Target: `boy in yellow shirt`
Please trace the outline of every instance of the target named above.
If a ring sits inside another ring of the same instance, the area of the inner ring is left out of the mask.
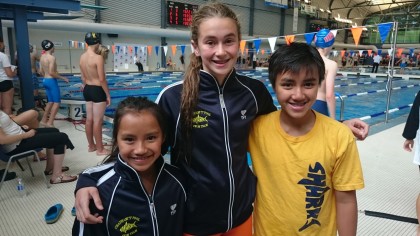
[[[254,172],[258,180],[254,216],[254,224],[255,236],[308,235],[336,236],[338,230],[339,236],[356,235],[357,227],[357,202],[355,190],[364,188],[363,175],[355,138],[348,127],[328,117],[314,111],[311,108],[316,99],[318,88],[324,78],[325,70],[324,63],[318,51],[312,46],[302,43],[293,43],[288,46],[281,46],[271,57],[269,63],[269,78],[282,109],[259,117],[254,121],[249,138],[249,149],[252,159]]]

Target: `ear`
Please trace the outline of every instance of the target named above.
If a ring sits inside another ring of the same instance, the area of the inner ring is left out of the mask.
[[[199,48],[198,50],[198,45],[192,40],[191,39],[191,44],[193,47],[194,48],[194,52],[195,56],[199,57],[200,55]]]

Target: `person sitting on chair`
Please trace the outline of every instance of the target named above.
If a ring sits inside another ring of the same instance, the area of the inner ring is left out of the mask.
[[[55,128],[43,128],[31,129],[26,125],[20,126],[4,112],[0,110],[0,146],[7,155],[14,155],[23,152],[43,148],[47,148],[47,160],[45,172],[46,175],[52,175],[50,182],[51,184],[55,184],[71,182],[77,180],[77,176],[65,175],[62,173],[70,168],[62,166],[64,158],[65,148],[75,149],[67,134],[60,132]]]

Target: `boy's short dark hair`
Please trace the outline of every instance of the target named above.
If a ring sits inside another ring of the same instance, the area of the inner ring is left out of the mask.
[[[296,43],[298,42],[287,45],[283,45],[278,48],[272,55],[269,60],[269,65],[268,69],[269,73],[269,78],[274,90],[276,78],[278,74],[283,74],[289,72],[294,74],[300,73],[300,71],[304,69],[310,71],[318,71],[319,79],[320,84],[324,78],[325,74],[325,65],[323,60],[320,54],[316,48],[312,46],[305,43]]]

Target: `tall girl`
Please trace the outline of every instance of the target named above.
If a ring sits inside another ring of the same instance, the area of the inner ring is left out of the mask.
[[[95,178],[102,179],[98,185],[99,193],[104,204],[104,210],[100,211],[91,207],[92,212],[104,215],[100,224],[83,224],[76,219],[73,228],[73,235],[146,235],[181,236],[183,232],[183,220],[186,197],[186,192],[183,185],[184,180],[179,169],[164,162],[161,152],[161,146],[165,138],[166,119],[158,105],[144,98],[138,98],[128,97],[119,104],[115,114],[113,132],[113,143],[111,155],[104,160],[104,164],[85,170]]]

